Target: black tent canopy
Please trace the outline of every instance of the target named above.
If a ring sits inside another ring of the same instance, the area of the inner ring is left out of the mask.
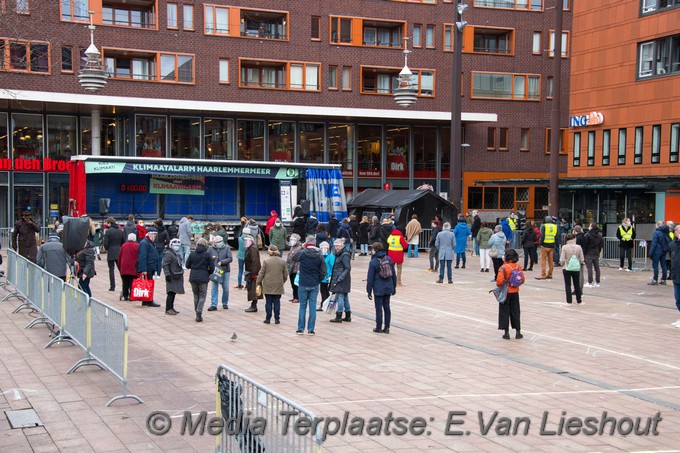
[[[444,222],[450,222],[452,226],[456,223],[457,215],[456,207],[451,203],[430,190],[394,190],[366,189],[347,203],[348,211],[360,217],[371,212],[380,219],[388,217],[393,213],[396,226],[403,228],[410,219],[412,215],[416,214],[422,226],[428,228],[435,215],[439,215]]]

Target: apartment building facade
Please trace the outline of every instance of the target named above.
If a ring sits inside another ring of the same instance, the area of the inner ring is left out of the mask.
[[[67,212],[69,162],[71,155],[91,153],[91,113],[93,106],[101,110],[101,155],[123,156],[298,162],[341,164],[348,197],[370,187],[415,188],[425,183],[448,194],[455,3],[447,0],[349,0],[341,3],[257,0],[200,2],[192,0],[64,0],[57,2],[6,0],[0,4],[0,109],[0,197],[11,208],[0,214],[0,227],[10,224],[24,207],[31,206],[44,224]],[[462,103],[464,170],[463,209],[480,209],[492,216],[524,205],[532,218],[544,215],[548,198],[547,187],[521,183],[521,179],[548,177],[555,7],[553,0],[468,0],[463,38]],[[122,186],[146,187],[141,179],[135,180],[102,179],[98,187],[103,195],[132,202],[141,216],[176,218],[186,213],[199,217],[236,218],[247,213],[224,209],[220,193],[271,191],[273,187],[237,186],[226,180],[212,180],[206,197],[168,196],[162,200],[155,194],[121,192]],[[109,76],[108,85],[98,94],[87,94],[77,83],[83,54],[89,43],[89,12],[96,27],[95,38]],[[393,99],[397,75],[403,66],[406,41],[418,99],[408,110],[397,107]],[[571,0],[557,0],[564,8],[562,96],[567,98],[571,37]],[[566,171],[567,102],[563,106],[562,171]],[[264,204],[248,215],[266,215],[268,208]],[[508,178],[520,183],[489,183]]]
[[[563,185],[564,191],[571,191],[575,215],[601,223],[617,224],[625,217],[632,217],[636,222],[652,224],[659,220],[680,220],[680,168],[679,164],[680,118],[680,0],[605,0],[592,4],[584,2],[574,4],[570,114],[569,183]]]

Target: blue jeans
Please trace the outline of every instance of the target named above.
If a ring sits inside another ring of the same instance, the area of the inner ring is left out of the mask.
[[[462,257],[462,263],[464,267],[466,264],[466,253],[464,252],[460,253],[456,253],[456,267],[458,267],[461,259]]]
[[[307,306],[309,308],[309,317],[307,321],[307,332],[314,332],[316,317],[316,303],[319,290],[319,285],[311,287],[305,286],[299,286],[298,291],[299,300],[298,331],[305,331],[305,326]]]
[[[418,258],[418,245],[416,244],[409,244],[408,246],[407,253],[408,257],[411,257],[412,256],[411,251],[413,250],[414,252],[413,257]]]
[[[452,260],[440,260],[439,275],[439,279],[442,280],[444,279],[444,275],[445,267],[448,275],[448,280],[452,282]]]
[[[361,243],[363,244],[360,244],[360,249],[362,254],[368,254],[369,250],[369,244],[365,243]]]
[[[664,255],[655,255],[652,257],[653,273],[653,280],[658,282],[658,273],[659,263],[661,264],[662,274],[662,280],[666,280],[667,269],[667,265],[665,257],[665,253]]]
[[[376,314],[376,327],[379,331],[383,329],[383,311],[384,313],[384,329],[389,329],[390,327],[391,320],[390,295],[385,295],[381,296],[375,295],[374,298],[374,302]]]
[[[479,243],[476,238],[473,239],[474,247],[474,252],[476,256],[480,256],[480,250]]]
[[[184,257],[183,258],[183,266],[185,266],[191,251],[191,245],[186,245],[182,244],[180,247],[180,252],[179,250],[180,256]]]
[[[680,284],[678,284],[674,283],[674,293],[676,306],[680,312]]]
[[[349,300],[348,293],[336,293],[336,300],[337,304],[336,313],[351,312]]]
[[[266,303],[265,306],[266,316],[266,320],[270,320],[272,316],[272,310],[273,308],[274,317],[277,322],[280,316],[280,301],[281,295],[265,294]]]
[[[90,288],[90,279],[91,278],[87,277],[84,279],[78,277],[78,285],[80,289],[84,292],[90,297],[92,297],[92,294]]]
[[[245,260],[239,258],[238,261],[238,269],[237,284],[242,287],[242,279],[244,271],[244,264]]]
[[[230,272],[225,272],[223,275],[223,279],[222,283],[218,283],[212,282],[211,297],[211,307],[217,307],[218,303],[218,297],[219,287],[222,286],[222,306],[227,308],[229,301],[229,288]]]

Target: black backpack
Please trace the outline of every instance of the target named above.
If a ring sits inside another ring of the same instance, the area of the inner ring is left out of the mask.
[[[392,265],[390,261],[387,256],[379,259],[379,267],[378,274],[381,278],[385,279],[389,279],[393,277]]]

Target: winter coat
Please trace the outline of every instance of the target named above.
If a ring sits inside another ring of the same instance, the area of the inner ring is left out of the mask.
[[[431,248],[435,248],[436,246],[436,239],[438,235],[442,230],[438,225],[436,227],[432,229],[429,243],[429,247]]]
[[[182,217],[179,224],[178,231],[178,239],[180,239],[181,245],[187,246],[191,246],[191,223],[186,217]]]
[[[473,222],[471,227],[471,231],[472,237],[476,238],[478,233],[482,226],[481,217],[480,219],[479,215],[475,215],[473,219]]]
[[[336,237],[340,222],[337,218],[334,217],[328,220],[328,231],[329,235],[332,239]]]
[[[148,238],[144,238],[139,244],[138,260],[137,265],[137,271],[140,273],[148,272],[149,273],[156,273],[160,267],[160,262],[161,260],[157,251],[153,243]]]
[[[398,243],[401,247],[401,250],[391,250],[388,245],[387,252],[388,255],[392,260],[395,264],[402,264],[404,261],[405,250],[409,249],[408,248],[408,244],[401,231],[395,228],[392,233],[388,238],[388,244],[394,239],[392,238],[398,238]]]
[[[291,247],[286,259],[287,266],[289,274],[298,273],[299,269],[299,262],[294,261],[293,258],[302,248],[302,244],[298,242],[297,244]]]
[[[325,278],[322,281],[322,283],[329,283],[331,278],[336,256],[334,253],[328,253],[324,258],[327,270]]]
[[[162,268],[166,278],[166,292],[168,293],[172,292],[178,294],[185,294],[183,276],[184,270],[182,265],[183,259],[180,254],[169,248],[165,250],[162,259]]]
[[[636,238],[636,233],[635,229],[632,225],[626,228],[622,225],[618,227],[617,226],[616,235],[619,240],[619,248],[627,248],[632,249],[634,246],[634,242]],[[630,240],[626,241],[622,240],[621,229],[623,227],[625,232],[631,232],[632,236]]]
[[[293,221],[291,227],[292,225],[292,231],[294,234],[298,234],[302,240],[304,240],[306,236],[306,221],[304,217],[296,217]]]
[[[300,277],[299,282],[299,286],[310,287],[318,286],[325,277],[327,272],[325,261],[319,249],[312,246],[307,246],[295,254],[291,259],[295,262],[299,262],[299,269],[298,273]]]
[[[315,217],[309,217],[307,220],[306,224],[305,229],[307,235],[314,235],[316,232],[319,223],[317,218]]]
[[[239,235],[238,242],[237,260],[244,260],[245,258],[246,248],[244,239],[245,235],[249,234],[249,230],[244,228],[242,233],[240,237]]]
[[[369,244],[374,244],[372,243],[380,242],[380,224],[376,224],[374,225],[369,226],[368,237]]]
[[[287,234],[286,228],[282,225],[278,227],[275,224],[269,231],[269,235],[270,243],[276,246],[280,251],[284,251],[286,247],[286,232]]]
[[[369,237],[368,233],[369,229],[369,222],[361,222],[360,224],[359,222],[358,233],[358,239],[360,244],[368,244],[369,242]]]
[[[387,251],[387,241],[388,237],[392,234],[392,229],[393,231],[394,227],[391,223],[382,223],[379,228],[379,232],[380,242],[382,242],[385,251]]]
[[[93,278],[96,274],[95,267],[95,253],[94,249],[95,245],[92,241],[87,241],[84,249],[78,252],[75,256],[75,260],[78,264],[79,268],[77,275],[79,278],[83,275],[89,278]]]
[[[535,236],[534,244],[536,247],[540,246],[541,240],[541,230],[538,226],[534,226],[533,230],[534,232],[534,238]],[[577,242],[578,244],[578,239]]]
[[[356,220],[351,220],[350,219],[349,224],[351,231],[351,239],[356,243],[358,242],[359,238],[359,222]]]
[[[138,224],[137,227],[137,241],[140,242],[146,237],[147,231],[145,226]]]
[[[411,243],[411,242],[415,237],[419,236],[422,230],[422,227],[420,223],[417,219],[411,219],[406,226],[406,238],[407,242]]]
[[[499,287],[503,285],[507,281],[514,270],[522,270],[521,266],[517,263],[505,262],[499,269],[498,273],[496,277],[496,286]],[[508,293],[518,293],[520,289],[519,286],[512,286],[508,285]],[[522,283],[526,282],[525,281],[525,276],[522,271]]]
[[[508,222],[507,217],[506,219],[500,222],[502,229],[507,241],[511,241],[513,237],[513,232]]]
[[[215,267],[220,267],[225,273],[230,273],[230,264],[233,260],[231,250],[229,246],[225,243],[224,247],[218,248],[211,246],[208,248],[208,252],[211,257],[215,257],[213,263]]]
[[[506,238],[505,234],[501,231],[493,234],[489,241],[488,240],[489,249],[496,249],[498,253],[497,258],[503,259],[506,247]]]
[[[178,238],[179,227],[175,224],[169,224],[166,229],[170,240],[177,238]]]
[[[572,239],[562,246],[560,252],[559,262],[561,266],[566,267],[572,256],[576,256],[580,264],[585,264],[585,260],[583,251],[581,246],[577,245],[575,239]]]
[[[337,238],[340,239],[345,239],[345,244],[350,244],[352,236],[352,232],[349,223],[342,222],[340,226],[337,233]]]
[[[160,225],[157,227],[157,235],[156,240],[154,244],[159,256],[163,257],[164,250],[169,246],[170,237],[168,232],[164,225]]]
[[[667,225],[663,225],[658,227],[654,233],[652,238],[652,242],[648,253],[650,257],[659,256],[663,256],[667,251],[665,244],[669,244],[671,240],[670,241],[669,233],[670,229]]]
[[[40,233],[40,226],[32,220],[26,221],[21,219],[15,223],[12,235],[12,248],[22,256],[33,262],[36,262],[37,248],[36,233]]]
[[[379,275],[380,260],[386,257],[386,252],[376,252],[369,263],[368,269],[366,290],[369,295],[379,296],[394,295],[397,282],[397,278],[394,264],[388,256],[387,258],[392,268],[392,277],[387,279],[383,278]]]
[[[351,262],[350,253],[341,248],[340,254],[337,252],[334,263],[329,288],[330,291],[336,293],[341,293],[348,294],[351,290]]]
[[[671,253],[671,277],[674,284],[680,284],[680,239],[676,236],[675,240],[669,244],[669,249]]]
[[[138,232],[136,223],[133,221],[128,220],[124,226],[123,229],[124,237],[127,242],[128,235],[133,232],[138,238]]]
[[[284,294],[284,283],[286,282],[288,275],[286,264],[284,260],[277,255],[273,255],[265,259],[258,274],[256,282],[257,285],[262,285],[262,293],[272,295],[280,295]]]
[[[244,276],[246,284],[248,300],[255,301],[264,297],[261,295],[257,296],[255,281],[261,269],[261,263],[259,253],[257,246],[254,244],[247,248],[244,263],[244,268],[245,274]]]
[[[275,215],[271,215],[267,222],[265,226],[265,233],[268,237],[272,227],[274,227],[275,223],[279,216]]]
[[[465,253],[466,249],[468,235],[470,237],[471,231],[467,223],[463,222],[458,222],[453,231],[455,237],[456,243],[455,250],[454,248],[455,253]]]
[[[137,270],[138,252],[139,246],[138,242],[128,241],[122,245],[119,253],[118,262],[121,276],[137,276],[138,274]]]
[[[601,251],[603,247],[603,243],[602,234],[600,230],[596,227],[592,228],[589,232],[585,234],[585,238],[586,244],[584,251],[586,256],[595,257],[599,257]]]
[[[523,231],[522,236],[522,247],[525,248],[531,248],[535,247],[536,238],[534,229],[532,228],[528,228]]]
[[[117,261],[121,247],[125,241],[124,233],[115,223],[105,230],[103,241],[103,245],[107,251],[107,261]]]
[[[576,243],[577,245],[581,246],[582,249],[585,249],[586,245],[585,233],[577,233],[575,237]]]
[[[435,242],[435,246],[438,250],[438,258],[440,261],[444,260],[448,261],[453,260],[455,256],[454,253],[456,242],[455,236],[451,230],[443,230],[438,234]]]
[[[50,235],[48,242],[42,245],[38,250],[36,260],[37,265],[43,268],[49,273],[55,276],[62,278],[67,275],[67,269],[71,261],[71,259],[64,249],[57,235]]]
[[[477,241],[480,249],[486,249],[490,248],[489,241],[493,234],[493,232],[490,228],[486,227],[481,227],[479,231],[476,236]]]
[[[208,283],[210,275],[214,270],[214,266],[213,261],[206,247],[202,245],[198,245],[194,251],[190,253],[186,263],[186,268],[190,269],[189,282]]]
[[[319,231],[321,232],[316,233],[315,238],[316,236],[316,246],[319,247],[322,242],[327,242],[331,245],[331,242],[327,232],[323,231]]]

